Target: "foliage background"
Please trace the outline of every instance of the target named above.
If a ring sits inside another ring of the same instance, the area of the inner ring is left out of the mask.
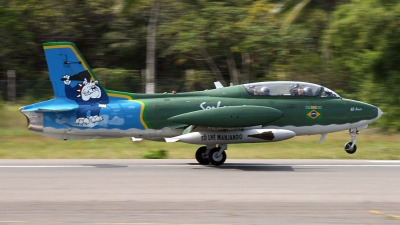
[[[133,92],[144,92],[142,70],[146,68],[146,38],[150,14],[155,3],[159,4],[156,44],[156,92],[188,91],[214,88],[212,82],[218,80],[228,85],[260,81],[287,80],[297,80],[321,84],[340,93],[344,97],[365,101],[378,106],[386,113],[378,122],[378,126],[390,131],[399,131],[400,127],[400,89],[397,84],[400,80],[400,2],[396,0],[233,0],[222,1],[202,0],[80,0],[65,0],[61,2],[48,0],[0,0],[0,88],[6,100],[6,70],[16,70],[18,99],[31,102],[53,97],[42,47],[42,42],[57,41],[70,41],[76,44],[104,85],[110,89]]]

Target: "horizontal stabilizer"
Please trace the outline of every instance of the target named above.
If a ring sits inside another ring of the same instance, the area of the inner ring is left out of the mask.
[[[179,140],[179,138],[165,138],[165,141],[170,143],[174,142],[178,142]]]
[[[70,107],[62,106],[50,106],[52,107],[39,108],[36,110],[34,111],[39,112],[58,112],[69,111],[77,109],[77,107],[75,106]]]
[[[68,99],[60,98],[56,98],[51,100],[50,100],[32,105],[21,108],[21,110],[25,111],[46,112],[60,112],[76,110],[78,108],[78,104],[75,103],[75,102]]]
[[[131,140],[134,142],[138,142],[143,140],[143,138],[139,138],[131,137]]]
[[[254,106],[229,106],[231,107],[211,108],[213,109],[195,111],[171,117],[168,120],[175,123],[193,125],[197,126],[216,127],[246,127],[267,124],[278,119],[283,116],[282,112],[276,109],[270,107]]]

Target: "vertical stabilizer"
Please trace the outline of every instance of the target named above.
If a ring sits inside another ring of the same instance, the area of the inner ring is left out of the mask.
[[[98,81],[93,72],[73,42],[51,42],[49,43],[44,43],[43,46],[48,66],[50,79],[52,83],[55,97],[67,97],[68,93],[66,93],[66,86],[71,86],[77,83],[87,83],[96,82],[96,85],[101,89],[104,94],[106,94],[102,87],[98,85]],[[79,94],[75,95],[78,96]]]

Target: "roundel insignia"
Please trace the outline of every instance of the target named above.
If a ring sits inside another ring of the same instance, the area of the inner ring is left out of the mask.
[[[312,110],[306,115],[313,119],[315,119],[321,115],[318,111],[314,110]]]

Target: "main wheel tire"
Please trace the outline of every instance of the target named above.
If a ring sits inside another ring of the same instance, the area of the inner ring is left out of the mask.
[[[209,153],[208,158],[211,164],[212,164],[216,166],[222,165],[224,163],[226,159],[226,154],[224,150],[219,156],[218,153],[220,150],[220,148],[213,148]]]
[[[353,144],[352,142],[348,142],[346,143],[344,148],[347,153],[350,154],[354,154],[356,152],[357,148],[357,147],[355,144],[352,149],[351,146]]]
[[[198,150],[197,150],[195,155],[196,159],[197,160],[199,164],[204,165],[208,165],[210,162],[208,158],[208,155],[206,155],[207,147],[205,146],[200,147]]]

